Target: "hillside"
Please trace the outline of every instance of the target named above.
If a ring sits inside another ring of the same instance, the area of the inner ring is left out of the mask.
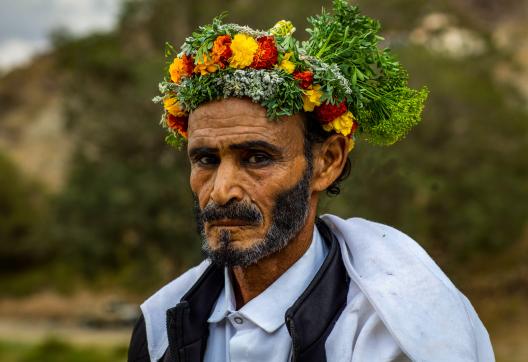
[[[108,293],[136,303],[200,259],[199,242],[193,226],[192,203],[188,187],[188,167],[186,157],[163,144],[163,132],[158,126],[160,108],[152,102],[164,64],[162,50],[165,39],[177,44],[196,26],[208,21],[222,9],[231,8],[229,20],[264,28],[283,18],[292,19],[301,35],[307,16],[320,10],[320,2],[270,0],[264,3],[184,1],[175,6],[171,0],[139,0],[126,2],[116,31],[79,38],[56,35],[54,49],[0,78],[0,283],[0,319],[15,314],[16,309],[46,316],[46,299],[56,306],[90,307],[79,295],[91,300],[106,300]],[[324,199],[320,210],[346,216],[361,216],[396,226],[418,240],[463,291],[470,297],[492,334],[500,361],[527,361],[528,351],[523,342],[528,334],[528,315],[524,306],[528,303],[528,202],[528,83],[528,1],[463,0],[437,1],[400,0],[389,2],[364,1],[358,1],[364,12],[381,20],[386,41],[409,70],[413,86],[428,85],[430,92],[423,123],[402,142],[390,148],[375,148],[360,143],[352,155],[353,169],[340,197]],[[67,321],[67,314],[56,318]]]
[[[30,66],[12,72],[3,77],[0,82],[0,149],[6,154],[30,177],[34,178],[45,184],[52,190],[58,191],[63,184],[66,176],[68,162],[72,147],[72,143],[64,129],[63,103],[64,91],[64,75],[56,68],[53,54],[37,58]]]

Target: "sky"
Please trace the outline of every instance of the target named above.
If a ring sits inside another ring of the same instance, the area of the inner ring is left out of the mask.
[[[49,48],[49,34],[54,30],[60,28],[66,29],[72,34],[80,36],[96,31],[103,31],[110,30],[115,26],[119,11],[119,5],[122,0],[0,0],[0,71],[4,72],[29,61],[32,56]]]

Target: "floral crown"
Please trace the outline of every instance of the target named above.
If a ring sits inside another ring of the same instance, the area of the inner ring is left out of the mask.
[[[165,52],[168,66],[165,78],[159,85],[161,96],[154,98],[155,102],[163,103],[164,109],[161,125],[169,131],[166,142],[179,148],[184,144],[187,138],[188,114],[204,103],[228,97],[247,97],[265,108],[270,119],[296,114],[302,111],[312,112],[325,131],[339,133],[349,138],[349,150],[353,148],[356,136],[375,144],[389,145],[401,139],[421,118],[421,113],[428,93],[426,88],[415,90],[408,87],[407,73],[388,49],[378,49],[380,22],[360,14],[357,6],[350,6],[346,0],[333,0],[333,14],[323,10],[321,14],[308,18],[310,39],[301,43],[292,36],[295,29],[290,21],[281,20],[268,31],[258,31],[245,26],[222,23],[223,14],[213,20],[212,24],[202,26],[185,40],[178,55],[173,46],[167,43]]]

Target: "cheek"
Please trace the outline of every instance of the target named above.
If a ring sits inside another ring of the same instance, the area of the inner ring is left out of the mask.
[[[200,207],[202,208],[206,205],[209,193],[210,193],[210,184],[211,176],[210,172],[205,172],[202,170],[191,169],[189,181],[192,192],[198,197]]]
[[[275,168],[269,172],[264,172],[252,175],[251,179],[253,182],[249,188],[249,194],[252,202],[257,205],[263,215],[266,228],[271,224],[272,218],[277,196],[283,192],[293,187],[300,179],[302,175],[303,168],[299,166],[297,162],[292,162]]]
[[[275,195],[280,192],[281,185],[273,181],[264,179],[252,188],[251,197],[252,201],[260,208],[265,217],[269,216],[274,205]]]

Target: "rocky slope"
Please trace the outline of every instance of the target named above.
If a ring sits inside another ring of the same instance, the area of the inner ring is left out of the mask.
[[[59,190],[67,172],[69,156],[73,147],[73,136],[66,131],[63,104],[65,98],[64,83],[66,76],[55,64],[53,52],[47,55],[37,57],[30,65],[14,70],[0,78],[0,152],[7,154],[26,174],[42,182],[51,190]],[[417,22],[415,28],[404,35],[411,42],[425,47],[441,56],[457,58],[469,56],[477,56],[486,52],[490,46],[498,50],[501,55],[490,70],[498,81],[512,90],[512,99],[518,99],[519,94],[522,102],[528,105],[528,28],[525,24],[528,11],[528,1],[514,1],[498,2],[486,0],[449,1],[451,9],[457,16],[443,12],[433,11],[426,14]],[[137,39],[144,39],[139,31]]]
[[[66,175],[68,160],[72,147],[72,141],[65,129],[64,111],[62,105],[64,96],[63,87],[64,75],[56,68],[52,54],[36,58],[30,65],[13,71],[4,76],[0,81],[0,152],[7,154],[27,175],[42,182],[52,190],[58,190],[62,184]]]

